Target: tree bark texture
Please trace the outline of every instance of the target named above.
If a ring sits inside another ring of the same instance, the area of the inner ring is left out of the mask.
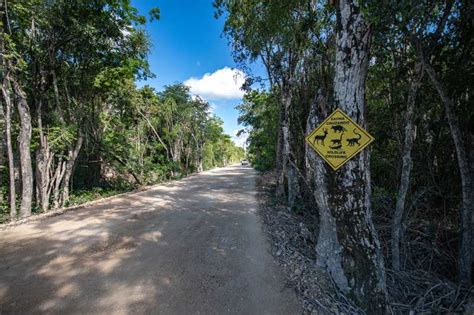
[[[52,187],[51,186],[54,182],[55,179],[52,173],[52,169],[54,157],[50,149],[48,140],[46,135],[44,134],[42,118],[42,101],[40,100],[38,104],[37,113],[37,124],[39,132],[39,143],[36,152],[36,200],[39,207],[44,211],[49,210]]]
[[[285,186],[283,163],[284,165],[283,154],[284,149],[283,146],[284,142],[283,141],[283,128],[285,113],[285,108],[283,104],[280,104],[279,113],[277,141],[276,153],[275,162],[276,189],[276,195],[280,197],[285,196],[285,191],[284,184]]]
[[[20,160],[21,176],[22,190],[20,210],[20,217],[26,217],[31,215],[33,192],[33,175],[31,155],[30,149],[32,129],[30,111],[26,99],[26,95],[18,82],[14,79],[12,79],[12,83],[16,100],[19,118],[20,118],[20,133],[18,138],[19,146]]]
[[[315,181],[313,194],[319,211],[320,219],[319,233],[316,248],[318,265],[326,269],[332,277],[338,288],[369,313],[385,313],[387,299],[387,292],[383,259],[381,253],[379,239],[373,224],[370,202],[371,193],[368,150],[363,151],[348,162],[335,173],[311,148],[307,148],[306,165],[310,180]],[[322,104],[314,104],[309,116],[307,126],[308,133],[324,120],[337,106],[360,125],[366,128],[365,115],[365,84],[368,67],[370,36],[370,29],[364,20],[357,1],[341,0],[336,3],[337,22],[336,33],[336,52],[334,86],[334,102],[325,108]]]
[[[295,143],[291,128],[295,127],[291,120],[292,104],[293,99],[292,96],[292,86],[290,79],[289,81],[282,89],[282,103],[284,107],[284,114],[282,126],[282,159],[283,157],[282,165],[283,181],[286,185],[287,201],[290,208],[294,207],[297,201],[300,197],[300,189],[298,176],[299,176],[294,155],[292,154]]]
[[[2,93],[3,99],[5,106],[5,131],[7,154],[8,162],[9,184],[9,194],[10,212],[10,216],[11,220],[15,220],[17,215],[16,202],[15,172],[15,168],[14,161],[12,140],[11,131],[12,111],[13,107],[10,95],[9,81],[8,74],[6,74],[3,80],[2,85]]]
[[[10,69],[8,60],[2,57],[2,66],[4,70],[2,83],[1,86],[3,100],[5,107],[4,116],[5,114],[5,124],[4,129],[8,163],[9,183],[9,192],[10,214],[10,219],[15,220],[17,215],[16,202],[15,170],[11,129],[12,116],[13,104],[11,98],[11,91],[9,73]],[[0,29],[1,34],[0,39],[0,51],[2,55],[5,50],[5,33],[3,25],[3,20],[5,13],[4,1],[0,1],[0,22],[2,26]]]

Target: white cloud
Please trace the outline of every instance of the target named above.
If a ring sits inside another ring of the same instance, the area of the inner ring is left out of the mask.
[[[183,83],[190,87],[190,91],[194,94],[199,95],[208,100],[238,99],[243,97],[244,93],[241,88],[245,81],[245,76],[243,72],[236,69],[232,69],[227,66],[212,73],[207,73],[200,78],[191,77]]]

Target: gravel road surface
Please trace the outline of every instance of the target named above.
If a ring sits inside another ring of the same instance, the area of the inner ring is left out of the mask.
[[[60,215],[23,224],[0,231],[0,314],[301,314],[301,308],[292,289],[287,288],[282,274],[271,255],[256,214],[255,172],[252,168],[239,165],[207,171],[182,180],[156,186],[149,190],[120,197]]]

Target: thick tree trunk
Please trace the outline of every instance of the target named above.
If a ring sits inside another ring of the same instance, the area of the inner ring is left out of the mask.
[[[281,143],[277,144],[282,148],[276,148],[282,150],[277,157],[281,159],[277,175],[277,195],[281,197],[286,194],[289,207],[292,208],[300,197],[300,189],[298,176],[299,176],[294,156],[292,152],[294,141],[291,128],[294,128],[291,121],[292,101],[292,87],[291,80],[289,77],[283,85],[281,92],[282,113],[280,125],[281,133]]]
[[[44,147],[39,147],[36,152],[36,179],[36,198],[38,205],[43,211],[47,211],[49,208],[49,201],[50,197],[48,193],[48,189],[50,181],[49,174],[48,159],[48,153]]]
[[[300,195],[300,191],[298,178],[298,174],[292,152],[293,137],[291,128],[293,128],[291,120],[292,102],[292,97],[291,84],[288,82],[282,89],[282,101],[284,113],[283,121],[281,126],[282,130],[282,179],[286,186],[287,200],[290,208],[294,206],[296,201]]]
[[[50,199],[50,187],[52,179],[51,176],[51,168],[53,160],[53,156],[50,150],[49,145],[47,138],[44,133],[43,129],[42,116],[42,105],[41,100],[38,105],[37,122],[39,133],[39,142],[38,147],[36,151],[36,179],[36,199],[38,204],[44,212],[49,209]]]
[[[307,170],[315,187],[313,192],[320,215],[320,222],[318,240],[316,248],[318,265],[327,269],[339,289],[344,292],[368,313],[382,313],[386,310],[387,296],[384,265],[377,233],[373,225],[370,201],[371,193],[368,150],[364,150],[335,173],[312,149],[308,148],[306,159]],[[333,110],[338,107],[346,113],[360,125],[365,127],[365,84],[368,66],[370,35],[370,29],[364,20],[357,1],[341,0],[337,2],[336,53],[334,87],[334,104],[326,111],[322,108],[317,108],[318,104],[313,107],[308,118],[307,131],[311,131],[318,124]]]
[[[30,150],[32,129],[30,111],[26,99],[25,93],[16,80],[11,79],[17,104],[18,112],[20,119],[20,133],[18,138],[19,144],[21,175],[22,190],[20,210],[20,216],[23,217],[31,216],[33,191],[33,174],[31,156]]]
[[[468,151],[473,149],[467,144],[472,140],[463,137],[455,111],[453,102],[447,93],[445,88],[437,76],[435,71],[429,62],[422,56],[424,63],[425,70],[438,93],[444,105],[447,117],[456,151],[461,180],[462,192],[462,203],[460,211],[461,227],[461,235],[459,255],[459,281],[467,286],[472,285],[473,253],[473,235],[474,213],[473,209],[474,203],[474,190],[473,167],[472,162],[470,158],[473,154]]]
[[[402,153],[402,162],[400,179],[400,183],[398,191],[396,205],[391,230],[391,242],[392,268],[398,272],[400,269],[400,240],[403,239],[402,230],[403,232],[402,223],[405,209],[406,197],[409,186],[412,167],[412,157],[411,153],[414,140],[414,116],[416,96],[424,73],[422,64],[421,62],[416,64],[413,78],[411,82],[407,100],[407,105],[404,122],[404,139]]]

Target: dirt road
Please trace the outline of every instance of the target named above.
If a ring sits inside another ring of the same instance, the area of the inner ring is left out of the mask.
[[[232,166],[202,173],[182,180],[158,186],[150,190],[117,198],[102,204],[68,212],[62,215],[17,226],[0,232],[0,314],[155,314],[300,314],[301,309],[292,290],[286,287],[282,275],[271,256],[256,215],[254,172],[250,167]]]

